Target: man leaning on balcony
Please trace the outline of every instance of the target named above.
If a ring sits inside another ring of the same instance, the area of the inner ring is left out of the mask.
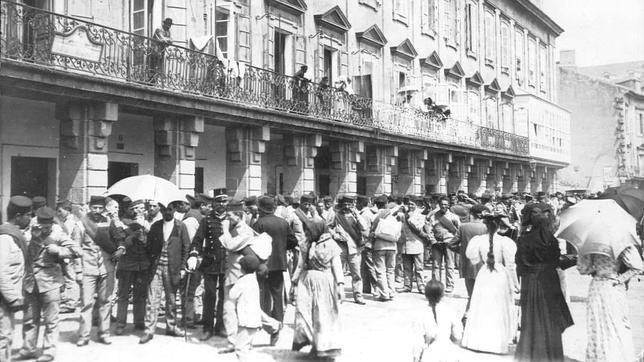
[[[164,71],[164,57],[166,48],[173,43],[171,36],[170,29],[173,24],[173,20],[169,18],[164,19],[161,27],[156,29],[154,33],[153,38],[155,41],[152,47],[153,52],[152,52],[150,60],[150,72],[151,77],[150,81],[154,82],[157,81]]]

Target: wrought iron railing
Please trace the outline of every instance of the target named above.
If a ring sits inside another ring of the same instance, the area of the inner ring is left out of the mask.
[[[0,57],[80,73],[184,93],[223,99],[247,106],[253,106],[308,116],[373,129],[381,132],[523,155],[528,155],[528,138],[481,127],[421,110],[388,104],[378,103],[331,86],[312,82],[302,78],[288,76],[237,62],[231,63],[210,54],[175,45],[165,45],[153,39],[86,21],[8,1],[0,0]]]

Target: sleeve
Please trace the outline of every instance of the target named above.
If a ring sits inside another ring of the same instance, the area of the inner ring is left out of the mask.
[[[190,244],[191,237],[190,239],[189,231],[186,225],[182,223],[180,223],[182,232],[181,232],[182,254],[181,260],[181,264],[183,267],[186,263],[189,255],[191,242]]]
[[[462,239],[462,224],[461,227],[458,227],[457,231],[454,237],[450,241],[447,246],[448,246],[448,248],[454,252],[459,253],[462,242],[461,237]]]
[[[479,254],[479,250],[480,246],[479,245],[481,242],[481,237],[479,236],[474,236],[476,237],[472,238],[468,244],[466,251],[466,256],[470,261],[472,264],[476,265],[480,263],[481,262],[481,258]]]
[[[502,237],[503,243],[502,252],[503,262],[505,266],[513,271],[516,270],[516,266],[515,259],[517,248],[515,243],[509,237]]]
[[[624,283],[631,279],[634,276],[641,273],[644,269],[642,259],[634,246],[628,246],[620,255],[620,259],[622,263],[626,266],[627,270],[623,273],[618,276],[619,283]]]
[[[358,213],[356,213],[356,218],[361,232],[364,232],[370,229],[368,223],[363,216]]]
[[[70,259],[81,256],[80,246],[77,246],[67,234],[61,231],[61,232],[57,233],[57,244],[60,248],[58,253],[58,257],[62,259]]]
[[[22,297],[22,287],[21,278],[23,273],[20,272],[20,260],[12,260],[11,255],[16,253],[10,249],[17,248],[12,237],[8,235],[0,235],[0,297],[4,300],[11,304],[21,299]],[[20,255],[22,258],[22,253],[20,250]],[[24,267],[24,258],[22,262]]]

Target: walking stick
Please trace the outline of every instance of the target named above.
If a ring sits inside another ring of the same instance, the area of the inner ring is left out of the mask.
[[[187,271],[187,276],[184,294],[183,313],[183,318],[185,322],[187,319],[186,313],[186,309],[185,307],[187,303],[190,286],[191,276],[193,272],[189,271]],[[184,340],[186,343],[188,342],[187,331],[186,325],[184,323]]]

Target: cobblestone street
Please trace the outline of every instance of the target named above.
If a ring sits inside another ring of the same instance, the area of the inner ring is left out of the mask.
[[[418,317],[426,304],[423,295],[416,293],[398,294],[395,301],[386,303],[374,301],[370,298],[365,306],[360,306],[348,301],[343,304],[342,313],[345,340],[342,357],[337,361],[410,361],[413,344],[422,340],[415,327]],[[145,345],[138,345],[139,331],[133,331],[129,326],[124,336],[114,336],[112,346],[106,346],[93,342],[87,347],[79,348],[75,346],[78,314],[65,314],[61,329],[61,340],[58,347],[57,361],[90,361],[94,362],[113,361],[129,362],[140,361],[194,361],[206,358],[215,361],[236,361],[234,355],[218,355],[216,351],[227,343],[221,338],[214,338],[208,343],[199,342],[200,330],[190,330],[188,343],[181,338],[164,336],[162,327],[158,329],[157,334],[151,342]],[[566,273],[572,302],[571,308],[575,324],[564,333],[564,347],[568,361],[583,361],[586,341],[584,302],[589,278],[580,275],[572,268]],[[268,347],[268,335],[262,332],[255,339],[258,361],[302,361],[313,360],[307,356],[307,349],[297,353],[290,350],[292,337],[293,307],[289,306],[284,331],[277,346]],[[644,279],[639,282],[634,278],[629,293],[630,313],[636,352],[644,349],[644,307],[641,302],[644,298]],[[462,350],[461,361],[513,361],[512,355],[501,356]],[[460,311],[465,310],[466,294],[463,281],[459,280],[455,292],[446,300]],[[19,346],[20,327],[16,334],[17,343],[14,347]]]

